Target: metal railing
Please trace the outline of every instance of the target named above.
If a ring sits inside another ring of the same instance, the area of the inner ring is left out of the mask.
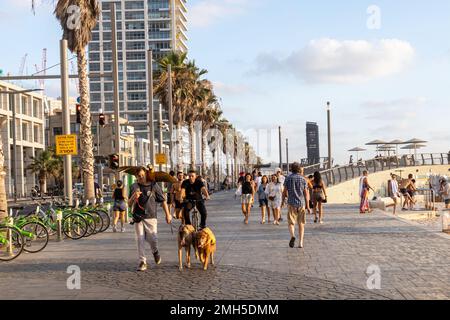
[[[311,174],[311,171],[316,171],[319,169],[323,179],[327,186],[336,185],[356,178],[362,176],[363,171],[366,170],[371,173],[407,167],[433,165],[450,165],[450,153],[443,153],[429,154],[424,153],[415,155],[404,155],[400,157],[395,156],[385,157],[380,157],[344,166],[337,166],[331,169],[325,170],[320,170],[321,164],[309,167],[305,167],[305,174]]]

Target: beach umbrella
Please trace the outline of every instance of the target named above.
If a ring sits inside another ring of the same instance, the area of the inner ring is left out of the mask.
[[[404,144],[405,144],[405,142],[401,140],[397,139],[392,141],[391,141],[386,144],[391,145],[395,145],[396,149],[396,153],[398,156],[398,146]]]
[[[386,144],[386,141],[381,140],[377,139],[378,140],[374,140],[370,142],[366,143],[366,145],[376,145],[378,150],[378,146]]]
[[[427,146],[426,145],[420,144],[409,144],[405,146],[400,149],[410,150],[409,154],[410,153],[411,155],[411,150],[414,150],[415,158],[416,160],[417,156],[417,149],[418,149],[422,148]]]
[[[360,160],[359,159],[359,152],[365,151],[367,150],[359,147],[354,147],[356,148],[353,148],[347,151],[352,152],[356,152],[357,158],[356,156],[356,161]]]
[[[390,145],[384,144],[386,145],[382,145],[378,147],[377,146],[377,151],[384,152],[386,153],[387,152],[390,157],[390,152],[393,151],[394,151],[395,147],[394,147]]]
[[[415,159],[417,158],[417,151],[419,144],[421,148],[426,146],[421,144],[429,142],[422,139],[413,138],[413,139],[406,141],[405,140],[405,144],[414,145],[414,149]]]

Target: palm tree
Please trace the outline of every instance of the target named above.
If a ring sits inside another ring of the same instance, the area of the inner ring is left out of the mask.
[[[172,81],[172,103],[173,107],[172,111],[174,124],[177,128],[177,141],[182,141],[182,128],[185,123],[187,118],[191,121],[196,118],[194,106],[197,82],[207,71],[197,67],[194,61],[186,61],[186,53],[176,52],[175,51],[162,58],[159,62],[160,69],[155,73],[156,78],[154,91],[156,96],[167,109],[168,107],[168,98],[167,83],[170,75]],[[178,170],[182,170],[182,144],[178,143]],[[172,74],[168,75],[167,67],[170,63]]]
[[[196,158],[194,142],[195,132],[195,128],[194,126],[197,121],[201,121],[203,114],[202,115],[203,110],[207,108],[212,100],[214,95],[212,91],[212,85],[210,81],[206,80],[201,80],[197,79],[193,85],[192,98],[192,102],[191,107],[187,109],[186,116],[186,122],[188,126],[190,138],[191,156],[190,160],[192,169],[195,165],[195,158]],[[195,73],[195,77],[199,77],[199,74]]]
[[[169,76],[171,77],[172,83],[172,106],[173,122],[177,129],[177,140],[178,142],[182,141],[181,135],[185,117],[186,101],[190,95],[189,90],[186,85],[190,77],[186,70],[186,53],[176,52],[175,51],[170,53],[159,61],[159,69],[155,73],[155,86],[154,91],[155,95],[165,107],[167,110],[169,103],[167,87]],[[178,151],[177,170],[182,170],[182,143],[177,143]],[[171,76],[167,73],[167,67],[170,63],[172,70]]]
[[[207,134],[207,130],[214,127],[214,124],[221,118],[222,112],[217,102],[215,97],[211,97],[210,102],[204,106],[199,110],[199,119],[201,122],[201,131],[202,129],[201,138],[202,136],[201,143],[201,151],[202,171],[202,175],[205,175],[207,168],[205,158],[206,149],[207,141],[206,142]]]
[[[89,100],[87,71],[86,48],[92,37],[92,31],[97,23],[100,12],[99,6],[97,0],[58,0],[54,13],[60,23],[63,30],[63,38],[68,40],[68,47],[71,52],[77,54],[80,97],[80,112],[81,118],[80,141],[80,154],[84,185],[85,194],[84,195],[86,200],[95,199],[94,186],[94,167],[93,140],[91,128],[91,115],[89,105]],[[77,5],[80,10],[80,24],[72,27],[69,20],[68,8],[73,5]]]
[[[50,150],[45,150],[40,153],[35,157],[29,157],[33,162],[26,168],[34,174],[37,174],[39,182],[40,189],[42,193],[47,193],[47,179],[48,175],[50,175],[54,173],[58,165],[58,160],[54,157],[54,153]]]

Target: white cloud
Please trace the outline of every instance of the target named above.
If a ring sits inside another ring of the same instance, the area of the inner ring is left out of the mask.
[[[396,39],[384,39],[372,42],[361,40],[357,41],[353,40],[342,41],[326,38],[311,41],[302,49],[291,54],[287,58],[281,59],[269,54],[262,54],[256,59],[257,68],[250,73],[256,74],[281,72],[292,74],[308,83],[331,83],[340,84],[365,82],[372,79],[380,78],[395,74],[404,70],[414,61],[415,51],[410,43]]]
[[[217,21],[225,18],[230,16],[239,15],[245,12],[249,5],[253,0],[201,0],[191,8],[190,8],[188,13],[189,19],[189,24],[195,27],[206,27]]]
[[[220,94],[229,95],[238,95],[247,93],[251,92],[251,88],[245,85],[241,85],[227,84],[217,81],[214,81],[213,84],[215,91]]]
[[[387,101],[389,100],[373,100],[364,102],[361,106],[368,108],[375,108],[379,109],[381,108],[385,109],[387,108],[391,109],[396,108],[411,107],[415,108],[424,106],[429,100],[425,97],[413,97],[411,98],[404,98],[393,100]]]

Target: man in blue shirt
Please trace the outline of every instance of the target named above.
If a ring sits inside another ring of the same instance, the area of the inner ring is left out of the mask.
[[[285,203],[285,199],[288,198],[287,205],[288,203],[288,222],[291,239],[289,243],[289,247],[293,248],[295,243],[295,225],[299,224],[299,248],[303,248],[303,243],[304,229],[306,221],[306,209],[309,209],[309,193],[307,183],[304,177],[300,175],[301,167],[299,163],[292,163],[292,174],[288,177],[286,179],[284,183],[283,199],[283,203]]]

